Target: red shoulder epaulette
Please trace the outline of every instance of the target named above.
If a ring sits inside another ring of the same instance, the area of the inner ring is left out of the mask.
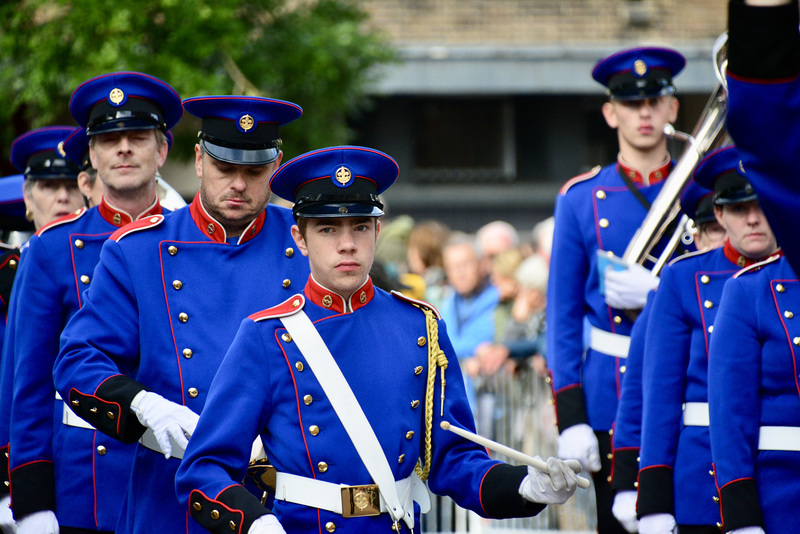
[[[158,225],[164,220],[164,216],[160,214],[156,215],[153,215],[142,218],[130,223],[115,231],[110,237],[111,240],[118,241],[122,238],[132,233],[154,227]]]
[[[559,193],[561,195],[565,194],[572,186],[576,184],[594,177],[599,173],[602,167],[599,164],[589,171],[580,175],[576,176],[565,183],[560,190]]]
[[[264,320],[289,316],[302,310],[306,301],[302,294],[296,294],[280,304],[273,307],[255,313],[247,317],[255,322],[257,322]]]
[[[742,269],[734,274],[733,278],[737,278],[742,275],[752,272],[756,272],[765,266],[778,260],[781,256],[781,254],[775,254],[760,262],[758,262]]]
[[[431,304],[424,301],[412,298],[402,293],[392,289],[391,294],[399,299],[432,311],[437,319],[437,320],[442,318],[438,310]]]
[[[46,231],[50,229],[76,220],[83,216],[87,212],[87,208],[84,207],[79,209],[72,213],[58,218],[45,225],[36,231],[35,235],[40,236]]]

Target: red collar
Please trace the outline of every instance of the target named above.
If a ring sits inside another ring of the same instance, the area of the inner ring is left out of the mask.
[[[310,301],[318,305],[339,313],[350,313],[364,306],[371,301],[374,296],[374,288],[371,278],[368,277],[364,284],[353,293],[348,302],[340,295],[324,287],[314,280],[313,275],[310,275],[306,286],[304,292]]]
[[[633,167],[624,161],[621,155],[618,155],[617,166],[618,173],[625,175],[635,183],[647,186],[656,184],[666,179],[671,169],[672,162],[668,154],[663,163],[656,167],[647,171],[647,173],[643,173]]]
[[[146,210],[135,217],[124,211],[113,206],[103,197],[98,206],[98,211],[105,220],[116,227],[122,227],[134,221],[145,217],[162,213],[162,208],[159,202],[158,195],[155,200]]]
[[[725,242],[723,249],[725,255],[728,260],[735,265],[741,268],[744,268],[760,262],[775,255],[783,256],[783,250],[779,249],[765,257],[757,259],[750,259],[740,254],[732,245],[729,238]]]
[[[220,243],[227,243],[227,234],[225,228],[207,212],[202,203],[199,191],[195,196],[190,206],[190,212],[193,219],[198,228],[213,241]],[[266,211],[262,211],[260,215],[253,220],[244,230],[239,238],[237,244],[243,244],[251,239],[260,232],[263,227],[266,216]]]

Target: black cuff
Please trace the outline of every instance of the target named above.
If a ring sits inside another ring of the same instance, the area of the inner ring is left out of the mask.
[[[723,486],[720,491],[722,523],[724,532],[748,526],[759,526],[764,528],[764,524],[755,481],[751,479],[742,479]]]
[[[130,412],[130,404],[136,394],[146,388],[141,384],[123,375],[119,375],[106,380],[97,390],[96,395],[87,395],[75,389],[70,389],[68,405],[75,413],[100,431],[124,443],[129,444],[135,443],[145,431],[145,427],[141,425],[136,416]]]
[[[613,454],[611,475],[612,479],[611,486],[614,491],[636,490],[636,485],[639,467],[639,448],[616,449]]]
[[[545,505],[528,501],[520,495],[519,488],[527,473],[527,466],[513,466],[506,464],[498,464],[488,471],[481,485],[480,498],[483,509],[489,517],[497,519],[534,516],[544,509]]]
[[[558,426],[559,433],[563,432],[565,429],[578,424],[588,424],[588,418],[586,414],[585,399],[582,387],[576,386],[563,389],[554,395]]]
[[[10,494],[10,484],[9,461],[9,446],[0,447],[0,477],[2,478],[2,482],[0,485],[0,499]]]
[[[225,534],[240,534],[248,532],[253,522],[260,517],[269,513],[269,510],[262,506],[259,500],[242,486],[236,485],[226,489],[218,495],[217,499],[210,499],[198,490],[191,491],[189,508],[191,517],[203,527],[212,533]]]
[[[799,18],[797,1],[785,5],[766,7],[747,6],[741,1],[730,1],[729,10],[728,70],[733,75],[747,79],[770,80],[796,77],[800,71],[800,33],[798,29]]]
[[[652,514],[663,513],[674,515],[674,500],[673,469],[665,466],[643,468],[639,473],[637,507],[637,513],[638,517]]]
[[[39,511],[52,510],[54,513],[56,508],[54,467],[52,462],[38,461],[21,466],[13,470],[10,474],[13,491],[11,503],[14,518],[18,521],[28,515]]]

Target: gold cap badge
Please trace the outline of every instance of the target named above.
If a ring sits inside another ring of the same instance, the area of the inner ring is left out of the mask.
[[[647,65],[643,60],[639,59],[637,59],[634,63],[634,70],[637,75],[642,76],[647,72]]]
[[[239,120],[239,125],[244,132],[246,132],[253,128],[255,124],[253,117],[248,114],[244,114]]]
[[[108,98],[112,104],[119,105],[125,99],[125,95],[123,91],[119,88],[115,88],[110,91]]]
[[[351,179],[352,175],[350,170],[346,166],[341,166],[336,170],[335,175],[337,182],[343,185],[348,183]]]

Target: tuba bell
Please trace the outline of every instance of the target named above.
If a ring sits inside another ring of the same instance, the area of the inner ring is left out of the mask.
[[[726,48],[727,32],[719,36],[714,45],[712,55],[716,78],[718,82],[708,101],[692,134],[676,131],[672,125],[665,125],[664,132],[668,137],[687,142],[684,150],[651,206],[645,218],[624,252],[622,260],[628,264],[637,263],[641,265],[652,263],[651,272],[657,276],[682,240],[685,245],[691,243],[692,229],[693,222],[684,214],[678,219],[680,212],[680,196],[690,181],[694,168],[707,153],[727,143],[727,137],[724,127],[727,111],[727,101],[725,75],[727,60]],[[674,230],[658,257],[653,255],[653,250],[673,224]]]

